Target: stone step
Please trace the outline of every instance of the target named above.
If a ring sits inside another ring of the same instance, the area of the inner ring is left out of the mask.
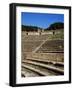
[[[36,69],[32,67],[29,65],[29,66],[25,64],[22,64],[22,67],[25,68],[26,68],[36,73],[40,76],[47,76],[48,75],[46,71],[46,73],[42,71],[41,71],[38,69]]]
[[[64,74],[64,70],[58,68],[50,65],[46,65],[38,62],[28,61],[29,60],[25,60],[21,63],[28,63],[34,65],[35,65],[46,68],[47,69],[60,74],[63,75]]]
[[[35,72],[33,72],[33,71],[26,68],[22,68],[21,73],[22,77],[32,77],[39,76],[39,74]]]
[[[46,60],[40,59],[36,58],[38,59],[34,58],[27,58],[27,62],[28,60],[32,61],[35,61],[43,63],[50,63],[56,65],[64,66],[64,64],[65,63],[56,61],[48,60],[44,59]],[[23,61],[24,61],[24,60],[23,59]]]

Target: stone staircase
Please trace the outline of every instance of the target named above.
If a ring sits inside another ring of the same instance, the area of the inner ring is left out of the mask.
[[[31,77],[35,77],[35,76],[55,76],[55,75],[64,75],[64,63],[62,62],[49,61],[49,60],[33,59],[32,57],[31,59],[27,59],[27,60],[22,60],[22,70],[21,73],[23,77],[27,77],[28,76],[30,77],[31,76]],[[29,72],[27,73],[27,72]],[[26,69],[26,70],[25,70]],[[29,73],[29,74],[28,74]]]

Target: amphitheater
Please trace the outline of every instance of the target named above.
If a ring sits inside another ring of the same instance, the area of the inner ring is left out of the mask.
[[[52,39],[49,37],[53,36],[52,32],[45,32],[41,33],[41,36],[39,33],[35,32],[31,33],[33,32],[29,32],[27,36],[23,30],[22,32],[22,36],[21,34],[22,39],[21,41],[22,45],[22,49],[21,54],[22,52],[21,68],[21,76],[24,77],[29,77],[44,76],[53,76],[60,75],[64,75],[64,40],[62,39],[53,39],[52,37]]]

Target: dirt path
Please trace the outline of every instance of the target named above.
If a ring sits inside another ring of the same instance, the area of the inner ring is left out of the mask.
[[[31,52],[33,53],[37,52],[39,49],[48,39],[44,40],[34,51]]]

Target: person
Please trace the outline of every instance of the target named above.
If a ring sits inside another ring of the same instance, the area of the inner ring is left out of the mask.
[[[41,36],[41,31],[39,33]]]
[[[53,36],[55,33],[55,31],[53,31]]]
[[[28,35],[28,32],[26,32],[26,35]]]

